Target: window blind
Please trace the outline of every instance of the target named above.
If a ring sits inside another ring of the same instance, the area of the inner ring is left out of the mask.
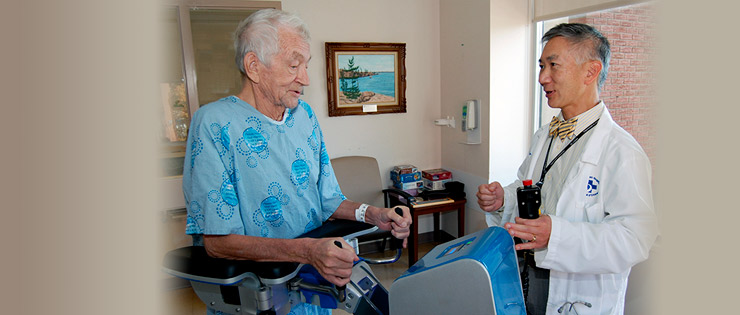
[[[638,3],[647,2],[647,0],[534,0],[534,20],[535,22],[581,14],[634,4]]]

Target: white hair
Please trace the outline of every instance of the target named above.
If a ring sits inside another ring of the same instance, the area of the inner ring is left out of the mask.
[[[238,26],[234,34],[235,61],[242,75],[246,75],[246,71],[243,60],[245,55],[250,52],[254,52],[259,60],[266,65],[270,67],[270,62],[275,55],[279,52],[279,39],[278,32],[280,28],[288,28],[293,30],[306,42],[310,42],[310,35],[306,25],[298,16],[280,10],[272,9],[263,9],[252,14],[241,22]]]

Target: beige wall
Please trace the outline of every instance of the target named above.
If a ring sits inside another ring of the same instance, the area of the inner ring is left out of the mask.
[[[463,102],[470,99],[480,99],[481,144],[475,145],[461,144],[467,140],[467,135],[462,132],[459,124],[456,129],[446,128],[442,129],[442,142],[444,148],[441,152],[444,167],[452,171],[455,180],[465,183],[469,201],[466,210],[466,232],[478,231],[486,226],[481,211],[476,211],[474,192],[476,187],[487,180],[490,133],[490,99],[489,95],[490,77],[490,5],[488,0],[456,1],[442,0],[440,6],[441,39],[440,46],[442,77],[442,116],[454,116],[460,123]],[[442,216],[442,223],[446,231],[456,231],[456,218],[454,213],[449,213]]]
[[[482,143],[478,145],[461,144],[466,140],[466,135],[459,129],[443,128],[442,133],[442,166],[452,171],[456,179],[465,183],[469,201],[466,216],[466,234],[485,228],[484,215],[475,202],[475,194],[478,185],[496,180],[507,184],[515,179],[516,171],[524,156],[531,131],[528,114],[531,107],[528,96],[530,67],[527,61],[529,41],[528,24],[528,1],[506,0],[472,0],[464,1],[440,0],[440,28],[442,116],[450,115],[460,118],[463,101],[470,99],[481,99],[481,113]],[[442,217],[445,230],[456,231],[453,213]]]
[[[374,156],[378,161],[384,183],[390,184],[389,172],[394,165],[412,164],[422,169],[442,167],[441,154],[440,127],[434,125],[433,121],[440,116],[439,2],[424,0],[407,0],[403,1],[387,0],[372,1],[352,0],[341,1],[337,0],[283,0],[281,9],[298,14],[307,24],[312,35],[311,47],[312,59],[309,68],[310,86],[306,87],[302,99],[309,103],[316,113],[323,130],[328,152],[331,158],[354,155]],[[325,42],[397,42],[406,43],[407,99],[407,113],[334,117],[328,117],[326,75]],[[420,232],[430,231],[432,227],[432,217],[419,219]]]
[[[157,99],[157,64],[151,54],[142,53],[142,47],[156,47],[156,1],[15,1],[6,6],[3,33],[19,51],[9,50],[6,90],[5,133],[9,162],[3,163],[9,189],[4,200],[7,252],[8,269],[13,303],[6,303],[4,313],[32,312],[36,313],[81,314],[80,297],[84,296],[86,310],[103,310],[107,314],[162,314],[155,306],[161,301],[157,280],[162,257],[154,246],[156,198],[155,177],[154,109]],[[738,213],[725,198],[701,198],[716,195],[719,186],[733,193],[731,179],[738,178],[738,170],[719,161],[733,161],[737,156],[737,139],[731,129],[737,124],[738,108],[731,98],[737,82],[733,64],[736,43],[726,40],[734,37],[737,2],[715,1],[664,1],[661,25],[664,54],[661,60],[661,100],[658,135],[660,168],[656,170],[656,206],[664,211],[662,231],[665,238],[657,272],[659,310],[649,314],[724,314],[735,308],[735,277],[719,264],[724,260],[731,263]],[[696,132],[682,133],[684,123],[708,111],[714,116],[697,122]],[[698,230],[697,213],[706,212],[707,228]],[[701,185],[716,180],[717,174],[729,184]],[[711,237],[699,236],[706,230]]]
[[[466,134],[461,131],[459,125],[456,129],[447,128],[443,129],[442,136],[445,149],[441,152],[444,166],[466,172],[476,176],[485,177],[488,169],[487,157],[489,146],[489,114],[490,56],[490,6],[488,0],[461,1],[441,0],[441,37],[440,48],[441,54],[443,115],[455,116],[460,122],[462,106],[465,101],[471,99],[479,99],[481,108],[482,143],[477,145],[461,144],[467,140]]]
[[[440,130],[433,122],[440,112],[439,25],[439,5],[438,1],[418,0],[397,1],[393,0],[365,1],[357,0],[340,1],[335,0],[283,0],[282,9],[297,14],[308,24],[312,38],[311,47],[312,59],[309,68],[310,85],[305,90],[304,100],[309,103],[317,114],[323,130],[328,152],[332,158],[353,155],[372,155],[378,160],[384,182],[390,184],[389,173],[392,166],[411,163],[423,169],[441,167]],[[397,42],[406,43],[407,99],[407,113],[334,117],[328,117],[326,75],[325,42]]]
[[[477,186],[492,179],[507,183],[512,180],[525,151],[530,131],[527,126],[527,76],[526,49],[529,38],[527,31],[528,2],[517,0],[439,0],[369,1],[353,0],[283,0],[281,9],[298,14],[308,25],[312,35],[311,50],[313,58],[309,67],[310,84],[305,90],[304,100],[309,103],[317,114],[322,127],[330,156],[367,155],[377,157],[384,182],[390,183],[388,172],[396,164],[413,164],[422,169],[443,167],[452,171],[455,180],[465,183],[469,200],[466,223],[468,233],[486,227],[474,197]],[[407,98],[407,113],[360,116],[329,117],[327,107],[325,43],[329,41],[342,42],[406,42]],[[478,145],[462,145],[467,136],[460,130],[461,106],[466,99],[481,99],[482,144]],[[457,128],[435,126],[433,120],[447,116],[456,117]],[[165,193],[174,196],[181,195],[179,182],[165,186]],[[446,231],[457,234],[456,219],[442,220]],[[421,232],[431,230],[431,218],[422,218],[419,223]],[[182,208],[182,198],[176,197],[173,203],[163,208]]]
[[[303,99],[313,106],[321,123],[330,156],[367,155],[377,157],[385,183],[390,183],[388,172],[393,165],[411,163],[422,169],[443,167],[452,171],[455,179],[465,183],[469,200],[466,221],[467,233],[486,228],[482,213],[475,202],[475,189],[490,178],[507,182],[511,181],[524,154],[530,130],[528,126],[527,71],[526,55],[529,36],[527,32],[528,8],[526,0],[468,0],[464,1],[392,0],[369,1],[351,0],[283,0],[282,10],[297,13],[308,24],[312,37],[312,60],[309,69],[310,86],[306,88]],[[328,117],[324,45],[327,41],[405,42],[407,51],[407,113],[362,116]],[[481,99],[482,144],[478,145],[459,144],[467,138],[460,129],[461,105],[467,99]],[[456,129],[434,125],[433,120],[447,116],[456,117]],[[457,234],[455,214],[450,212],[449,221],[443,216],[444,230]],[[431,218],[422,218],[419,223],[421,232],[431,230]],[[496,134],[489,138],[492,129]]]

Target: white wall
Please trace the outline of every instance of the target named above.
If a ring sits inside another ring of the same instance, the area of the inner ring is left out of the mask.
[[[457,121],[461,121],[461,106],[467,99],[480,99],[481,144],[475,145],[461,144],[467,140],[466,134],[461,131],[459,126],[455,129],[446,128],[442,129],[442,155],[443,167],[453,172],[453,179],[465,183],[468,200],[466,207],[466,232],[472,232],[486,227],[482,212],[476,209],[475,194],[476,187],[487,181],[490,135],[490,41],[489,30],[491,21],[489,0],[477,0],[463,1],[441,0],[440,8],[441,38],[440,42],[442,78],[442,116],[454,116]],[[456,217],[453,212],[442,215],[442,224],[445,230],[457,232]]]
[[[313,106],[321,124],[330,156],[367,155],[377,157],[384,182],[390,184],[388,172],[393,165],[413,164],[422,169],[442,167],[453,172],[454,179],[465,183],[469,201],[466,213],[466,229],[468,233],[485,228],[484,218],[475,201],[477,186],[492,179],[507,182],[512,180],[525,153],[530,133],[529,114],[527,49],[529,41],[528,24],[528,1],[514,0],[405,0],[401,1],[387,0],[368,1],[358,0],[282,0],[282,9],[300,15],[308,25],[312,35],[311,50],[313,58],[309,67],[310,86],[306,87],[303,99]],[[328,117],[324,42],[352,42],[406,42],[407,98],[407,113],[358,116]],[[466,135],[459,129],[462,101],[472,98],[481,99],[482,144],[478,145],[462,145]],[[443,229],[455,235],[457,231],[455,213],[450,213],[442,218]],[[435,126],[432,120],[453,115],[458,123],[458,129]],[[420,232],[431,230],[431,218],[420,219]]]
[[[455,179],[465,183],[468,200],[466,215],[466,232],[470,233],[486,227],[483,213],[476,203],[475,194],[479,185],[494,180],[507,184],[514,180],[518,166],[524,158],[530,134],[529,121],[529,75],[530,69],[527,49],[530,39],[528,27],[528,2],[517,0],[468,0],[464,1],[440,0],[440,42],[442,79],[442,116],[451,115],[459,119],[462,105],[465,100],[475,98],[481,100],[481,113],[482,143],[478,145],[461,144],[466,136],[461,130],[444,128],[442,132],[442,166],[452,171]],[[443,225],[447,231],[456,231],[454,214],[443,215]]]
[[[319,117],[330,157],[357,155],[374,156],[378,161],[384,182],[390,184],[389,171],[394,165],[413,164],[422,169],[443,167],[453,172],[454,179],[464,183],[469,200],[466,213],[466,232],[470,233],[486,227],[483,214],[474,200],[478,185],[494,180],[507,183],[514,179],[516,169],[524,156],[531,129],[529,125],[528,73],[532,71],[527,62],[529,38],[528,29],[528,1],[514,0],[405,0],[401,1],[387,0],[368,1],[358,0],[282,0],[282,9],[299,15],[305,20],[312,34],[311,48],[312,60],[309,66],[310,85],[305,89],[303,99],[310,104]],[[406,42],[407,98],[407,113],[358,116],[328,117],[324,42],[355,42]],[[481,101],[482,144],[464,146],[465,135],[459,128],[463,101],[475,98]],[[454,235],[458,233],[455,213],[449,213],[442,218],[443,229]],[[433,125],[434,118],[454,116],[458,124],[455,129]],[[163,189],[166,195],[181,196],[180,183],[173,181]],[[184,207],[182,198],[176,197],[160,207],[167,209]],[[420,232],[431,231],[432,221],[430,217],[420,219]]]
[[[532,113],[531,78],[536,78],[535,69],[532,62],[535,58],[530,48],[532,41],[530,36],[529,9],[526,1],[508,0],[493,0],[491,11],[492,20],[491,31],[491,141],[489,178],[507,184],[516,179],[516,172],[527,152],[532,132]]]
[[[440,114],[439,23],[439,5],[438,1],[418,0],[395,1],[391,0],[365,1],[361,0],[283,0],[282,9],[297,14],[307,23],[312,36],[311,47],[312,58],[309,68],[310,85],[305,90],[303,98],[316,112],[324,134],[328,152],[332,158],[351,155],[364,155],[376,157],[380,166],[384,182],[390,184],[389,171],[394,165],[413,164],[422,169],[441,167],[439,128],[432,123]],[[325,42],[397,42],[406,43],[407,99],[407,113],[334,117],[328,117],[327,100]]]
[[[383,181],[390,185],[389,171],[394,165],[412,164],[422,169],[437,168],[441,166],[441,149],[440,130],[432,121],[440,116],[439,1],[407,0],[402,1],[388,0],[367,1],[359,0],[282,0],[282,9],[299,15],[307,24],[312,35],[311,48],[312,58],[309,68],[310,86],[306,87],[302,99],[309,103],[317,114],[323,131],[328,152],[332,158],[353,155],[373,156],[378,160]],[[407,101],[407,113],[334,117],[329,117],[327,100],[325,42],[397,42],[406,43]],[[432,216],[425,216],[419,220],[419,232],[432,231]]]

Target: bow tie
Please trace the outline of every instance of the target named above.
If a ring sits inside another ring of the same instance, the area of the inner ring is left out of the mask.
[[[562,141],[566,138],[571,139],[573,138],[576,125],[577,121],[577,118],[573,118],[569,120],[565,121],[560,121],[557,117],[553,117],[553,118],[550,124],[549,135],[553,136],[557,135]]]

